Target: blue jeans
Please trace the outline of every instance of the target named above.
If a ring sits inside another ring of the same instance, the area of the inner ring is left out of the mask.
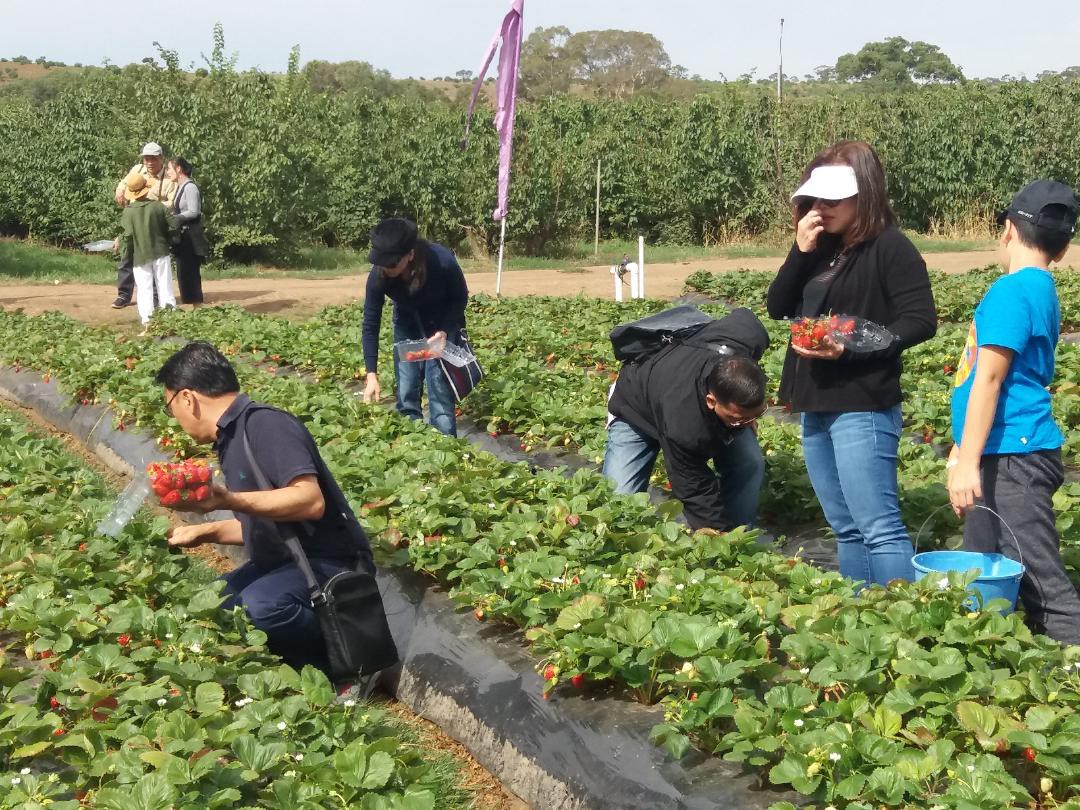
[[[804,413],[802,417],[802,441],[806,466],[815,492],[828,522],[837,536],[837,550],[840,572],[853,580],[884,585],[894,579],[914,580],[912,543],[900,513],[897,482],[898,450],[901,425],[901,409],[899,405],[884,411]]]
[[[755,435],[750,428],[733,430],[733,440],[712,460],[720,481],[722,499],[730,525],[713,528],[726,529],[738,526],[753,526],[756,520],[759,500],[765,469],[763,456]],[[621,419],[614,419],[608,427],[603,474],[614,482],[617,494],[631,494],[646,491],[660,448],[660,444]]]
[[[299,568],[291,562],[267,571],[248,562],[221,577],[225,584],[223,593],[227,598],[222,607],[228,611],[237,606],[243,606],[254,626],[267,634],[267,647],[297,671],[308,663],[329,674],[329,663],[317,614],[311,605],[309,589]],[[310,558],[310,564],[320,584],[335,574],[355,567],[355,562],[337,559]]]
[[[434,361],[401,362],[395,347],[394,354],[394,365],[397,381],[396,410],[411,419],[423,420],[422,397],[426,381],[430,424],[443,434],[456,437],[456,403],[453,392],[438,363]],[[415,338],[411,335],[400,334],[395,329],[395,342]]]

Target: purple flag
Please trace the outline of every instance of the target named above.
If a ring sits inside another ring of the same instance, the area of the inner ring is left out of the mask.
[[[494,123],[499,136],[498,204],[493,213],[493,219],[502,220],[506,217],[508,204],[508,191],[512,146],[519,58],[522,35],[523,0],[512,0],[511,7],[489,47],[475,82],[468,108],[463,146],[467,146],[473,111],[487,71],[501,40],[498,75],[496,87],[497,107]]]

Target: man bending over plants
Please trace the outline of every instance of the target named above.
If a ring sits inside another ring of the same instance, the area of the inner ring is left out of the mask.
[[[225,357],[207,342],[190,343],[170,357],[156,374],[155,381],[164,386],[165,409],[196,442],[214,445],[226,485],[215,484],[208,500],[176,504],[174,508],[205,513],[217,510],[231,510],[237,518],[177,527],[170,532],[169,545],[190,548],[206,543],[244,546],[249,561],[224,576],[227,610],[242,604],[256,627],[268,634],[268,648],[298,670],[307,663],[329,672],[329,664],[318,617],[312,606],[305,580],[279,535],[279,523],[294,530],[320,584],[342,570],[375,571],[367,537],[306,428],[293,415],[253,400],[240,391],[237,375]],[[256,484],[257,475],[245,448],[245,434],[254,460],[273,488],[260,490]]]
[[[1080,644],[1080,599],[1063,566],[1052,498],[1065,479],[1061,450],[1064,438],[1052,415],[1049,387],[1054,376],[1060,317],[1058,295],[1048,266],[1063,259],[1075,231],[1080,204],[1071,188],[1052,180],[1036,180],[1019,191],[997,221],[1004,226],[1000,239],[1001,254],[1009,273],[993,283],[976,309],[962,357],[958,361],[952,397],[953,446],[947,465],[950,501],[956,514],[964,517],[964,548],[976,552],[996,552],[1023,561],[1025,569],[1019,593],[1030,627],[1066,644]],[[1013,535],[1023,547],[1016,550]]]
[[[683,503],[685,516],[690,527],[726,530],[755,522],[765,466],[756,434],[756,421],[765,411],[766,378],[758,362],[769,343],[768,332],[748,309],[740,309],[706,325],[688,341],[671,343],[643,361],[623,365],[609,401],[608,442],[602,471],[615,483],[616,493],[627,494],[645,491],[661,449],[673,495]]]

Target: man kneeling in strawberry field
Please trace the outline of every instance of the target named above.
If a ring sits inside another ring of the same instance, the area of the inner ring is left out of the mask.
[[[243,605],[255,627],[267,633],[269,649],[297,669],[309,664],[328,672],[329,664],[320,626],[303,573],[291,557],[280,530],[294,531],[320,585],[339,572],[357,570],[373,574],[375,569],[367,537],[305,426],[291,414],[252,400],[240,390],[238,379],[227,359],[207,342],[192,342],[168,358],[154,380],[164,386],[165,409],[196,442],[214,445],[226,485],[213,484],[208,498],[174,501],[171,508],[204,513],[231,509],[236,518],[177,527],[170,532],[169,544],[189,548],[206,543],[244,546],[249,561],[224,576],[225,609]],[[259,488],[254,463],[272,488]]]

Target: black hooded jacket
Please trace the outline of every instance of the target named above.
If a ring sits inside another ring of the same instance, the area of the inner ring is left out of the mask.
[[[666,347],[643,363],[623,366],[609,403],[610,414],[628,423],[660,444],[673,493],[683,504],[687,521],[692,528],[726,528],[729,522],[726,517],[718,479],[708,462],[722,453],[734,435],[706,405],[707,378],[722,355],[740,354],[759,360],[768,346],[769,336],[764,326],[748,309],[740,308],[702,328],[690,341]]]

